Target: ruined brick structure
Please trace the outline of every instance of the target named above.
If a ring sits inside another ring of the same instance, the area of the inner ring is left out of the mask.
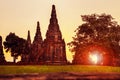
[[[37,22],[37,27],[35,36],[32,44],[31,45],[30,32],[28,32],[27,45],[29,45],[28,48],[29,52],[28,53],[27,51],[28,55],[23,55],[22,58],[25,58],[21,60],[24,62],[24,59],[26,63],[27,62],[34,63],[38,62],[36,63],[51,64],[67,64],[66,53],[66,48],[64,39],[62,39],[62,34],[60,30],[57,18],[55,6],[54,4],[52,7],[52,9],[50,21],[50,25],[49,23],[48,29],[46,33],[46,37],[43,41],[41,34],[40,28],[40,24],[41,23]]]
[[[49,23],[48,29],[46,35],[46,39],[44,41],[44,48],[45,60],[46,58],[45,62],[47,63],[51,63],[58,64],[56,63],[61,64],[65,64],[67,60],[66,59],[66,55],[65,42],[63,38],[62,40],[62,36],[61,31],[60,31],[58,22],[56,12],[55,5],[53,5],[52,8],[51,16],[50,21],[50,25]]]
[[[31,59],[30,61],[35,62],[33,61],[40,62],[42,59],[42,53],[43,55],[42,50],[43,52],[42,44],[43,42],[40,29],[40,25],[38,21],[37,23],[37,27],[36,32],[32,46],[31,56],[30,60]]]
[[[31,42],[30,31],[28,31],[27,41],[25,45],[26,51],[25,49],[25,54],[21,54],[21,62],[31,62],[29,61],[33,58],[30,59],[31,49]]]
[[[0,64],[2,64],[6,62],[5,59],[3,52],[2,39],[1,35],[0,37]]]

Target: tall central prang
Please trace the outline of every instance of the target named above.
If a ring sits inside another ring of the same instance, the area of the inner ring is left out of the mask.
[[[56,13],[55,5],[52,5],[52,10],[51,14],[50,23],[48,27],[48,29],[46,35],[46,39],[44,41],[44,51],[45,59],[45,63],[52,64],[66,64],[67,63],[66,56],[66,48],[64,39],[62,39],[62,36],[59,26]]]

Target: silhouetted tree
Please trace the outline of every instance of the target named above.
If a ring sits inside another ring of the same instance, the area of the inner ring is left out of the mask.
[[[97,14],[93,14],[91,15],[83,15],[81,16],[84,23],[78,27],[75,31],[76,33],[75,37],[73,37],[73,41],[72,41],[69,43],[68,44],[70,48],[71,51],[74,52],[75,52],[75,56],[74,58],[75,60],[76,56],[79,56],[76,54],[80,54],[88,45],[95,44],[103,46],[109,49],[112,49],[115,54],[118,55],[120,52],[120,27],[117,23],[116,21],[113,21],[113,17],[110,15],[103,14],[99,15]]]
[[[11,56],[12,56],[14,61],[13,62],[15,63],[17,58],[19,55],[24,53],[25,51],[25,46],[26,40],[22,38],[19,38],[19,37],[14,34],[16,33],[11,33],[6,37],[6,41],[4,43],[4,47],[6,50],[6,52],[10,51],[11,52]]]

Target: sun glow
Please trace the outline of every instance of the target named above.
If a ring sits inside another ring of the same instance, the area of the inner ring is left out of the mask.
[[[102,59],[102,57],[101,53],[97,51],[92,51],[94,52],[90,52],[89,57],[90,61],[95,64],[100,64]]]
[[[80,51],[80,55],[74,57],[76,57],[76,62],[74,62],[79,64],[94,65],[111,65],[113,62],[112,63],[113,59],[113,54],[112,50],[103,46],[99,45],[99,43],[95,43],[97,44],[90,45],[85,48],[83,49],[85,50],[80,50],[79,53]]]
[[[96,65],[98,61],[98,56],[95,54],[90,54],[89,56],[92,62],[94,62]]]

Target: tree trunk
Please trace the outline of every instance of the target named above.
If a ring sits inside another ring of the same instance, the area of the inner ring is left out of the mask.
[[[16,57],[14,55],[13,60],[13,62],[16,63]]]

